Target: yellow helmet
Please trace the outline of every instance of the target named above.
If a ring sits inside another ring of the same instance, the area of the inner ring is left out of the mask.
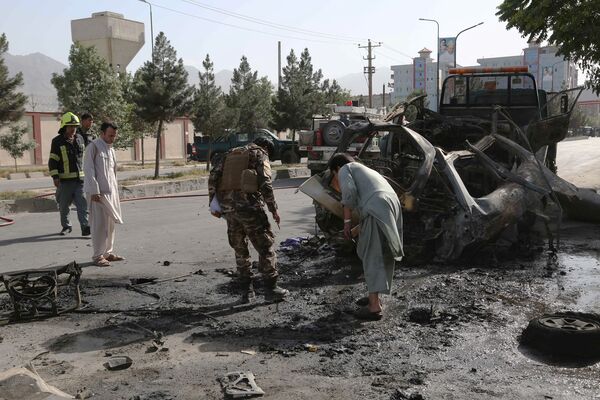
[[[60,127],[61,129],[66,126],[80,126],[80,121],[78,117],[73,113],[71,112],[67,112],[62,116],[60,122],[61,120]]]

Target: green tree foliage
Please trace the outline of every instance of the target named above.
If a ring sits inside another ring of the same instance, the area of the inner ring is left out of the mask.
[[[17,159],[23,157],[24,152],[33,149],[37,146],[34,141],[24,140],[23,136],[30,130],[25,126],[19,124],[10,126],[10,133],[0,135],[0,147],[8,152],[10,156],[14,159],[15,167],[15,173],[17,170]]]
[[[324,105],[329,104],[342,104],[351,97],[350,91],[342,88],[335,79],[330,83],[329,79],[325,79],[321,86],[321,92],[323,97],[323,101]]]
[[[215,84],[214,66],[208,53],[203,63],[204,72],[199,72],[199,86],[195,93],[194,100],[194,108],[191,119],[194,125],[194,131],[209,137],[209,157],[207,157],[207,168],[210,168],[210,156],[214,139],[224,134],[230,122],[228,110],[225,105],[224,96],[219,86]]]
[[[64,112],[70,111],[78,115],[89,111],[97,121],[114,121],[120,125],[119,136],[121,136],[120,143],[124,143],[128,134],[124,119],[126,114],[126,105],[123,93],[122,82],[118,74],[97,52],[95,47],[86,47],[78,43],[71,45],[69,57],[69,67],[63,70],[62,74],[53,74],[51,81],[57,91],[58,100]]]
[[[199,88],[196,90],[194,98],[194,110],[191,118],[196,132],[202,132],[203,135],[214,137],[222,135],[228,122],[224,119],[225,109],[224,97],[222,92],[215,82],[214,67],[209,55],[207,54],[203,64],[204,72],[199,72]]]
[[[173,121],[176,117],[185,115],[192,110],[194,89],[186,83],[188,75],[184,67],[182,59],[177,59],[176,51],[170,44],[163,32],[160,32],[155,41],[153,58],[152,62],[147,62],[136,72],[133,85],[133,98],[136,105],[136,113],[143,120],[149,123],[157,123],[156,146],[156,158],[154,179],[159,178],[160,151],[161,135],[164,123]]]
[[[575,62],[588,73],[589,82],[596,93],[600,94],[600,32],[598,28],[599,12],[599,0],[580,0],[568,1],[546,0],[504,0],[498,7],[497,15],[500,20],[507,23],[507,28],[517,28],[523,37],[527,36],[529,41],[535,41],[540,42],[545,40],[558,47],[558,53],[566,58]]]
[[[321,70],[314,72],[308,48],[304,50],[298,60],[293,48],[287,58],[287,64],[283,69],[281,85],[274,100],[274,113],[273,124],[278,130],[287,129],[292,129],[294,133],[299,129],[309,128],[312,116],[322,110],[325,103],[324,91],[322,89],[321,84],[322,74]],[[328,82],[326,90],[330,89]]]
[[[236,128],[242,131],[248,132],[252,132],[260,128],[264,128],[268,126],[271,118],[272,102],[271,98],[272,90],[272,85],[266,77],[258,78],[258,72],[252,71],[246,57],[242,56],[240,64],[238,68],[234,70],[230,88],[229,94],[225,96],[225,103],[231,110],[231,128]]]
[[[119,132],[115,146],[121,148],[130,147],[134,145],[137,138],[141,141],[141,156],[142,166],[145,165],[144,138],[148,137],[155,137],[157,124],[148,122],[142,119],[136,112],[135,98],[134,97],[133,77],[130,73],[120,74],[121,83],[123,91],[123,96],[126,102],[125,109],[124,118],[120,125]],[[122,135],[122,130],[125,130],[128,134]]]
[[[27,97],[23,94],[16,90],[23,84],[22,73],[18,73],[14,77],[10,78],[9,73],[4,61],[4,55],[8,50],[9,43],[4,32],[0,37],[0,127],[19,120],[25,111],[25,105],[27,101]]]

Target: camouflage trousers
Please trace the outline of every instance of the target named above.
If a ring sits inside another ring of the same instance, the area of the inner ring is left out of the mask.
[[[243,212],[238,211],[224,214],[227,224],[227,233],[230,246],[234,249],[235,253],[237,268],[240,280],[252,279],[253,275],[248,245],[248,239],[259,254],[259,270],[265,280],[276,278],[278,274],[276,265],[277,261],[276,255],[273,248],[274,240],[274,236],[266,213],[262,210],[243,211]]]

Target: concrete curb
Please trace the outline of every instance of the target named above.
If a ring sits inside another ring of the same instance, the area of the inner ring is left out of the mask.
[[[152,182],[148,182],[132,185],[119,186],[119,195],[122,200],[129,199],[147,197],[155,197],[166,196],[184,192],[189,192],[207,189],[208,176],[190,179]],[[47,196],[49,197],[12,200],[4,200],[0,201],[0,215],[28,212],[43,212],[58,211],[57,204],[53,196]],[[273,171],[273,180],[306,177],[310,177],[310,170],[305,167],[299,167]]]

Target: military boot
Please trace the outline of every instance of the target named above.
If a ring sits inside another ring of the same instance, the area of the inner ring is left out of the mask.
[[[277,283],[277,277],[273,278],[265,279],[264,283],[265,287],[265,301],[277,301],[282,300],[289,295],[289,291],[285,289],[278,286]]]
[[[246,304],[250,303],[254,301],[256,296],[255,295],[252,279],[242,279],[241,281],[240,279],[241,298],[241,302],[242,304]]]

